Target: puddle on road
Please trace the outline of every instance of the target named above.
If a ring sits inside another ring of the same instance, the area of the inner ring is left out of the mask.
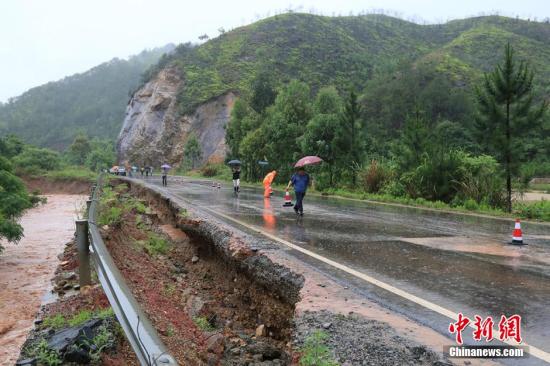
[[[458,237],[434,237],[412,238],[398,238],[397,240],[447,251],[484,254],[502,257],[515,258],[550,265],[550,254],[546,248],[532,245],[530,246],[520,246],[508,244],[505,242],[494,241],[484,238]]]
[[[63,252],[64,244],[74,236],[74,220],[78,211],[84,202],[86,196],[66,195],[47,195],[48,203],[28,211],[20,221],[25,231],[25,236],[18,245],[3,243],[5,250],[0,256],[0,364],[5,365],[15,363],[28,332],[32,327],[36,313],[45,297],[45,293],[51,288],[51,279],[59,262],[57,255]]]

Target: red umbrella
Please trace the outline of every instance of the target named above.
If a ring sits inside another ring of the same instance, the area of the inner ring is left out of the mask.
[[[293,166],[296,167],[302,167],[308,165],[312,165],[320,163],[324,161],[320,158],[316,156],[307,156],[302,158]]]

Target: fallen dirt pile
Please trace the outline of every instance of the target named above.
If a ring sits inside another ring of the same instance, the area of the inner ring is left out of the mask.
[[[112,189],[104,189],[99,219],[103,236],[114,260],[143,309],[148,315],[172,355],[183,365],[219,364],[230,365],[289,365],[293,356],[290,342],[295,305],[304,278],[272,262],[266,257],[257,253],[230,233],[197,217],[169,200],[139,186],[130,186],[127,182],[111,181]]]

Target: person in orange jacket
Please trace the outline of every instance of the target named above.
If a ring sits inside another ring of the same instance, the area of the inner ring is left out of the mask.
[[[273,191],[271,185],[276,176],[277,172],[274,170],[267,174],[263,180],[264,192],[264,197],[269,198],[271,195]]]

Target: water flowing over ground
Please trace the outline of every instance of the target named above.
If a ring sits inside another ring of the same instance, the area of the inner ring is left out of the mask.
[[[85,200],[85,196],[56,194],[47,196],[48,202],[28,211],[21,220],[26,235],[17,245],[4,243],[5,251],[0,257],[0,365],[7,365],[14,364],[19,354],[20,348],[24,342],[28,331],[32,328],[34,319],[44,296],[50,289],[50,281],[59,262],[57,255],[63,252],[64,244],[73,237],[75,228],[74,221]]]

